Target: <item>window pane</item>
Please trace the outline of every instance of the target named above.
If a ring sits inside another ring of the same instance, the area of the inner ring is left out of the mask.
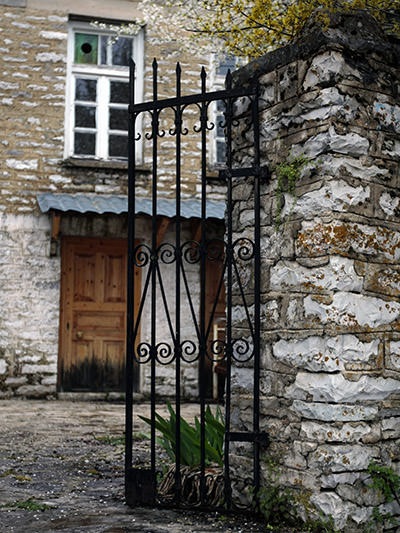
[[[110,103],[124,103],[129,104],[129,83],[124,82],[110,81]]]
[[[219,137],[224,137],[225,135],[224,129],[223,126],[225,122],[225,119],[223,115],[217,115],[216,118],[216,136]]]
[[[76,81],[75,99],[78,100],[96,102],[97,84],[97,80],[81,79],[77,78]]]
[[[132,47],[133,39],[125,37],[119,37],[116,42],[112,44],[112,65],[125,66],[129,66],[129,59],[132,54]]]
[[[87,106],[75,105],[75,127],[79,127],[94,128],[96,127],[96,108],[93,106]]]
[[[217,141],[216,144],[216,160],[217,164],[225,164],[226,160],[226,147],[225,142],[221,141]]]
[[[95,155],[96,134],[92,133],[83,133],[75,132],[74,153],[77,155]]]
[[[107,48],[109,37],[107,36],[101,36],[101,55],[100,62],[102,65],[106,65],[107,63]]]
[[[75,63],[82,64],[97,64],[98,52],[98,36],[91,34],[75,33]]]
[[[128,109],[126,108],[123,109],[110,107],[109,112],[109,128],[115,130],[128,130]]]
[[[121,157],[128,158],[128,137],[124,135],[109,135],[109,157]]]
[[[217,75],[222,76],[226,76],[226,75],[229,69],[232,72],[236,67],[236,60],[235,56],[226,54],[219,60],[217,68]]]

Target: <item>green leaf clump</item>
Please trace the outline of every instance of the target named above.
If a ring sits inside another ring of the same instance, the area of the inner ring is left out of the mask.
[[[208,405],[205,412],[205,465],[216,464],[223,466],[223,446],[225,431],[225,426],[222,413],[218,406],[215,416]],[[201,425],[198,417],[195,417],[195,426],[193,427],[180,416],[180,465],[195,467],[201,465]],[[161,436],[156,437],[157,442],[164,448],[171,460],[175,461],[177,447],[176,438],[177,416],[169,401],[167,401],[167,406],[169,413],[169,418],[163,418],[159,413],[155,413],[156,420],[155,425]],[[141,416],[139,417],[144,421],[151,426],[151,419]]]

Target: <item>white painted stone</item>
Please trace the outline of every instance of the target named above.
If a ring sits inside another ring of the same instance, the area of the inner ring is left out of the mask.
[[[349,206],[358,206],[370,198],[370,186],[362,187],[364,186],[353,187],[343,180],[329,182],[317,190],[311,191],[299,197],[294,200],[292,195],[285,193],[285,203],[281,215],[282,217],[300,215],[306,217],[318,214],[324,210],[347,211]]]
[[[354,267],[354,263],[352,260],[338,256],[330,256],[330,264],[320,267],[308,268],[300,265],[294,261],[280,260],[271,270],[271,275],[270,282],[272,290],[280,290],[287,287],[292,287],[298,290],[306,288],[312,291],[313,288],[331,290],[345,290],[358,292],[362,290],[363,282],[363,277],[356,274]]]
[[[399,438],[400,436],[400,417],[390,417],[392,418],[384,419],[382,421],[382,434],[384,439],[391,438]]]
[[[231,377],[232,375],[232,388],[237,388],[241,389],[245,391],[250,391],[253,389],[254,381],[254,370],[250,368],[243,368],[233,367]]]
[[[5,384],[8,386],[13,386],[22,385],[27,382],[27,378],[24,376],[20,377],[10,377],[6,379]]]
[[[12,90],[20,88],[18,83],[12,83],[4,81],[0,81],[0,89],[5,90]]]
[[[288,321],[293,322],[296,318],[297,304],[296,300],[290,300],[287,310],[287,317]]]
[[[72,181],[72,179],[68,177],[65,177],[57,174],[53,174],[49,176],[49,180],[53,183],[61,184],[62,183],[71,183]]]
[[[358,294],[343,292],[338,292],[333,295],[332,304],[325,304],[316,300],[310,295],[304,299],[304,306],[305,316],[315,316],[323,323],[333,323],[349,327],[368,326],[374,328],[392,323],[398,319],[400,315],[400,303],[392,301],[389,302],[378,298]]]
[[[345,422],[349,421],[374,420],[378,413],[378,408],[373,406],[348,405],[344,404],[338,405],[326,403],[305,402],[298,400],[294,400],[291,408],[303,417],[309,419],[325,421],[334,421]]]
[[[326,81],[331,81],[333,77],[342,76],[340,77],[360,78],[360,74],[354,67],[350,67],[345,61],[343,54],[335,51],[329,51],[314,57],[305,77],[303,84],[303,88],[306,90],[310,89],[314,90],[319,83]]]
[[[315,493],[311,496],[310,501],[322,514],[322,515],[327,517],[331,516],[334,522],[335,528],[339,528],[340,531],[343,531],[347,521],[351,517],[357,516],[358,520],[358,513],[354,512],[359,508],[353,504],[343,500],[334,492],[326,492]]]
[[[21,369],[21,374],[53,374],[57,373],[57,365],[53,364],[49,364],[51,365],[23,365]]]
[[[321,337],[313,336],[303,339],[286,341],[283,338],[273,345],[273,354],[279,361],[296,367],[313,371],[321,371],[332,372],[345,369],[345,363],[349,363],[360,362],[365,363],[369,361],[371,357],[376,356],[378,352],[379,342],[378,338],[370,342],[361,342],[355,335],[341,335],[334,337]]]
[[[326,444],[318,447],[315,451],[310,453],[308,457],[308,464],[310,468],[320,469],[324,472],[365,471],[373,458],[379,456],[379,448],[375,447],[365,446],[358,444],[353,444],[349,445],[345,444],[330,445]]]
[[[379,203],[382,209],[386,215],[390,216],[394,216],[396,211],[399,207],[400,203],[400,198],[396,196],[392,198],[392,197],[389,193],[385,192],[383,193],[382,193],[379,199]]]
[[[353,485],[358,479],[363,481],[369,478],[369,474],[362,472],[344,472],[342,473],[335,473],[326,475],[322,475],[320,479],[322,488],[330,488],[335,489],[338,485],[342,485],[344,484],[349,485]]]
[[[67,39],[68,35],[68,34],[64,32],[46,31],[44,30],[40,32],[40,36],[46,39],[55,40],[62,40]]]
[[[39,62],[48,62],[52,63],[61,62],[66,62],[66,58],[65,54],[60,54],[53,52],[41,52],[36,55],[35,59]]]
[[[56,385],[57,381],[57,376],[55,373],[54,375],[45,377],[42,379],[41,380],[41,384],[44,385]]]
[[[339,403],[346,402],[372,401],[384,400],[392,394],[398,393],[400,384],[400,380],[380,377],[375,378],[368,375],[362,375],[358,381],[352,381],[346,380],[342,374],[326,374],[322,373],[314,374],[303,372],[299,372],[294,383],[287,390],[287,396],[296,399],[307,399],[310,395],[314,401]]]
[[[12,168],[18,170],[36,170],[38,167],[38,160],[34,159],[29,159],[19,160],[12,158],[8,159],[6,159],[6,165],[10,168]]]
[[[318,169],[322,175],[333,176],[338,176],[340,177],[343,171],[351,176],[367,180],[378,178],[384,178],[388,176],[389,172],[388,168],[381,168],[375,165],[367,166],[361,165],[359,159],[346,156],[335,157],[330,155],[321,155],[318,164]]]
[[[310,440],[316,440],[319,442],[356,442],[361,440],[372,431],[371,426],[365,423],[360,422],[356,423],[345,423],[340,427],[325,423],[309,421],[303,421],[301,425],[301,435]]]
[[[17,394],[21,396],[38,397],[42,396],[45,394],[50,394],[55,392],[54,388],[53,386],[37,385],[23,385],[17,389]]]
[[[317,134],[306,141],[303,148],[305,155],[311,158],[314,158],[325,152],[329,151],[352,156],[358,156],[367,155],[369,148],[369,140],[355,133],[350,133],[343,135],[338,135],[332,125],[327,132]]]
[[[6,373],[7,369],[8,366],[6,361],[4,359],[0,359],[0,375],[2,375]]]
[[[391,341],[389,345],[389,353],[388,355],[394,368],[400,371],[400,341]]]

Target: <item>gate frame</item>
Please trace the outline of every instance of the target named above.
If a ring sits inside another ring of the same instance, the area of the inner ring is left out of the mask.
[[[174,111],[174,131],[169,134],[176,136],[176,246],[175,250],[176,286],[176,331],[174,340],[175,368],[176,451],[175,472],[175,495],[174,506],[182,506],[181,490],[180,433],[180,362],[182,354],[180,331],[181,251],[181,135],[185,134],[182,127],[183,112],[188,105],[196,104],[200,111],[200,128],[194,130],[201,135],[201,241],[197,243],[200,257],[200,287],[199,370],[201,376],[204,365],[207,340],[205,318],[205,310],[206,215],[207,131],[211,129],[208,125],[208,107],[211,102],[221,100],[225,101],[226,167],[219,172],[220,179],[227,184],[227,209],[225,237],[226,257],[226,339],[225,346],[226,368],[224,463],[224,509],[233,509],[231,482],[229,471],[229,451],[231,442],[253,442],[253,494],[256,501],[260,486],[260,448],[269,444],[268,434],[260,431],[259,417],[260,413],[260,292],[261,264],[260,241],[260,182],[269,180],[268,168],[260,166],[259,95],[259,80],[246,87],[233,87],[231,72],[227,73],[225,90],[206,92],[206,72],[203,66],[201,72],[201,93],[181,96],[181,68],[178,62],[176,69],[176,97],[158,100],[157,60],[153,60],[153,101],[135,104],[134,82],[135,76],[135,63],[130,61],[129,141],[128,190],[128,249],[126,391],[125,497],[128,505],[164,505],[157,500],[156,461],[155,447],[156,429],[155,407],[156,395],[155,380],[157,352],[155,343],[157,262],[157,138],[166,134],[159,131],[159,113],[168,108]],[[151,134],[145,137],[153,141],[152,196],[152,243],[149,259],[149,284],[151,281],[151,341],[149,356],[151,368],[151,469],[132,468],[133,394],[133,367],[138,361],[135,351],[135,338],[140,325],[141,312],[144,302],[139,305],[138,318],[134,316],[134,286],[132,273],[137,266],[135,242],[135,143],[143,135],[135,133],[135,119],[143,112],[151,113]],[[254,177],[254,239],[251,258],[254,258],[254,312],[253,329],[245,299],[244,303],[253,339],[254,374],[253,395],[253,432],[230,432],[231,388],[231,368],[233,355],[232,320],[232,291],[234,256],[232,217],[232,191],[233,179]],[[251,119],[254,135],[254,165],[246,168],[233,168],[232,147],[232,128],[236,125],[234,113],[234,99],[247,98],[251,104]],[[204,384],[200,379],[200,417],[201,431],[200,500],[198,508],[207,508],[205,493],[205,401]]]

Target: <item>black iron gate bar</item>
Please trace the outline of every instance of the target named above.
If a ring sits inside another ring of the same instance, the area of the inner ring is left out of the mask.
[[[207,131],[214,128],[208,124],[208,108],[210,103],[221,99],[225,104],[226,168],[219,173],[227,186],[226,236],[223,273],[218,288],[219,294],[225,277],[226,281],[226,336],[224,348],[227,370],[225,401],[224,484],[225,507],[232,508],[232,493],[229,469],[229,453],[230,441],[253,442],[253,491],[257,495],[260,485],[260,446],[268,444],[268,436],[259,429],[260,400],[259,396],[260,362],[260,179],[268,179],[268,169],[260,167],[260,141],[258,115],[258,81],[249,87],[232,87],[231,73],[227,73],[225,90],[206,92],[206,73],[204,67],[201,72],[201,92],[194,95],[181,96],[181,69],[178,62],[176,70],[176,97],[158,100],[157,63],[154,59],[153,66],[153,102],[134,104],[135,65],[131,60],[130,69],[129,141],[128,245],[127,349],[126,368],[126,444],[125,469],[126,496],[128,503],[156,504],[156,387],[156,362],[162,363],[156,350],[167,343],[156,344],[156,287],[158,279],[173,344],[173,360],[175,364],[176,451],[175,472],[175,505],[180,505],[182,489],[180,445],[181,384],[180,380],[181,360],[185,360],[183,346],[193,341],[181,339],[181,274],[188,298],[198,339],[198,356],[200,376],[204,376],[207,343],[216,306],[215,301],[208,326],[205,315],[205,271],[210,245],[206,240],[206,217]],[[194,131],[201,134],[201,234],[200,243],[191,241],[193,262],[200,262],[200,319],[197,323],[183,264],[183,249],[187,243],[181,244],[181,137],[189,132],[183,126],[183,112],[191,104],[196,104],[200,112],[200,127],[194,125]],[[174,111],[174,127],[169,130],[169,134],[175,136],[176,166],[176,215],[174,257],[170,263],[175,262],[175,329],[171,321],[158,262],[161,246],[157,247],[157,172],[158,138],[164,136],[166,132],[159,129],[159,118],[161,110],[169,108]],[[232,295],[233,269],[237,276],[253,341],[253,351],[249,358],[254,357],[253,432],[230,432],[231,384],[231,362],[235,355],[233,350],[236,340],[232,335]],[[143,343],[140,349],[148,349],[148,356],[145,361],[151,363],[151,469],[139,479],[139,475],[132,467],[133,400],[134,364],[142,362],[135,346],[145,299],[150,286],[151,293],[151,344]],[[233,241],[232,216],[232,186],[233,178],[254,177],[254,242],[248,241],[244,247],[249,259],[254,258],[254,324],[252,324],[235,262],[234,249],[238,243]],[[151,134],[146,133],[145,138],[152,141],[152,248],[135,247],[135,144],[142,136],[135,133],[136,118],[143,112],[149,112],[151,116]],[[232,145],[232,129],[236,124],[234,117],[234,100],[243,96],[250,100],[252,111],[251,119],[254,133],[254,166],[247,168],[233,168]],[[200,505],[206,505],[205,482],[205,380],[200,378],[200,422],[201,426]],[[137,316],[134,316],[134,268],[149,264]]]

